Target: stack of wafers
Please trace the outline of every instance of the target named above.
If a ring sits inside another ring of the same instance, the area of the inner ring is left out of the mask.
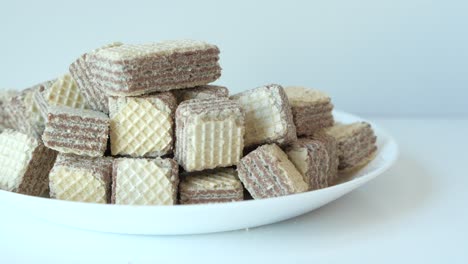
[[[96,49],[80,56],[69,66],[69,72],[50,81],[43,82],[18,92],[1,92],[0,97],[0,189],[31,195],[71,201],[133,205],[167,205],[232,202],[244,200],[244,196],[259,199],[294,194],[328,187],[339,180],[343,173],[360,169],[372,160],[376,152],[376,137],[369,123],[335,124],[332,112],[333,106],[330,97],[321,91],[297,86],[283,87],[277,84],[269,84],[231,95],[227,87],[211,84],[221,76],[218,46],[201,41],[180,40],[135,45],[116,42]]]

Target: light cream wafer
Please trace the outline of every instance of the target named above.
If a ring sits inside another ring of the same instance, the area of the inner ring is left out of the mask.
[[[0,132],[4,130],[9,128],[11,129],[14,127],[11,123],[9,114],[8,114],[6,109],[6,105],[10,99],[18,94],[18,92],[13,90],[4,90],[0,91]]]
[[[168,92],[138,97],[110,97],[109,101],[110,117],[110,131],[111,151],[112,155],[122,155],[136,157],[153,157],[160,156],[171,153],[173,149],[173,140],[174,114],[176,106],[176,101],[173,95]]]
[[[296,140],[297,138],[295,126],[293,122],[293,118],[288,100],[282,86],[275,84],[271,84],[250,90],[231,96],[231,98],[240,104],[245,114],[246,127],[245,138],[245,147],[249,147],[267,143],[276,143],[281,145],[285,145]]]
[[[243,194],[244,190],[235,170],[231,168],[224,168],[215,170],[192,173],[182,179],[179,186],[180,200],[180,204],[190,204],[213,203],[230,202],[243,200]]]
[[[119,158],[114,160],[113,166],[112,185],[112,195],[111,202],[115,204],[140,205],[174,205],[177,201],[177,192],[179,180],[178,175],[178,168],[177,164],[174,160],[157,158],[152,159]]]
[[[45,147],[40,140],[32,136],[20,132],[7,129],[0,134],[0,189],[30,195],[47,197],[49,193],[48,182],[48,175],[54,163],[57,152]]]
[[[330,97],[321,91],[297,86],[290,86],[285,88],[286,93],[291,107],[298,136],[311,136],[317,131],[324,128],[332,126],[334,123],[334,119],[332,114],[333,106]]]
[[[123,45],[123,44],[119,42],[115,42],[104,46],[88,53],[82,55],[74,62],[70,65],[69,70],[71,75],[84,96],[90,108],[94,110],[103,112],[107,114],[109,113],[108,100],[108,95],[102,90],[97,82],[92,76],[88,62],[90,54],[92,54],[97,51],[109,48],[116,47]]]
[[[339,156],[339,164],[338,169],[341,171],[351,171],[359,168],[365,165],[372,160],[377,149],[376,142],[376,137],[370,124],[366,122],[356,122],[349,124],[337,124],[325,130],[327,134],[334,137],[337,141]]]
[[[241,159],[237,167],[238,175],[244,186],[247,189],[254,199],[260,199],[274,197],[303,192],[308,190],[308,185],[304,180],[301,174],[283,151],[275,144],[262,145]]]
[[[106,203],[110,202],[111,186],[112,164],[113,158],[109,157],[102,157],[94,158],[69,154],[59,154],[51,171],[49,177],[50,197],[62,200],[97,203]]]
[[[177,100],[178,104],[184,101],[188,100],[197,99],[201,100],[216,97],[229,97],[229,92],[227,88],[223,86],[211,85],[196,86],[198,87],[172,90],[171,92],[173,93]]]
[[[87,58],[87,63],[92,77],[107,94],[118,96],[132,96],[150,93],[204,85],[214,81],[221,76],[221,68],[218,63],[219,55],[219,50],[217,46],[200,41],[186,40],[177,40],[137,45],[126,44],[99,50],[90,54]]]
[[[301,138],[286,148],[286,152],[289,158],[304,178],[304,180],[309,186],[309,190],[314,190],[328,187],[329,183],[332,179],[328,178],[330,159],[325,146],[321,141],[305,138]]]
[[[109,120],[108,116],[101,112],[67,107],[49,107],[49,111],[45,129],[42,138],[46,146],[62,153],[69,153],[93,157],[98,157],[103,155],[107,147],[107,143],[109,131]]]
[[[238,103],[226,98],[211,98],[203,100],[189,100],[181,103],[176,111],[176,141],[175,158],[182,167],[188,172],[236,165],[241,157],[244,145],[243,141],[244,137],[244,116]]]

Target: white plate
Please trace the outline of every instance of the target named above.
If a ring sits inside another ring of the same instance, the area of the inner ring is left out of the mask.
[[[165,206],[134,206],[95,204],[64,201],[34,197],[4,191],[0,191],[0,204],[7,205],[10,211],[5,213],[20,213],[68,226],[97,231],[130,234],[156,234],[161,235],[194,234],[218,232],[241,229],[269,224],[292,218],[311,211],[332,201],[348,193],[384,172],[395,162],[398,154],[398,148],[396,142],[376,125],[372,124],[377,136],[378,153],[373,161],[360,171],[351,179],[341,184],[315,191],[275,198],[218,204]],[[363,119],[346,113],[335,111],[335,119],[340,122],[348,123]]]

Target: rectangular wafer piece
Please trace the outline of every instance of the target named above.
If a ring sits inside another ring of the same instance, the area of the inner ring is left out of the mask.
[[[156,157],[171,153],[173,149],[173,140],[174,114],[176,106],[176,101],[173,95],[168,92],[164,92],[156,94],[138,97],[110,97],[109,101],[110,119],[110,133],[111,151],[112,155],[122,155],[136,157]]]
[[[94,157],[103,156],[106,150],[109,131],[109,120],[108,116],[101,112],[67,107],[49,107],[49,111],[45,129],[42,138],[46,146],[62,153],[69,153]]]
[[[227,88],[223,86],[211,85],[202,85],[198,86],[192,88],[178,89],[171,91],[177,99],[177,103],[179,104],[184,101],[188,100],[197,99],[201,100],[216,97],[229,97],[229,92]]]
[[[376,141],[376,137],[370,124],[366,122],[355,122],[350,124],[336,124],[332,127],[326,129],[325,132],[336,139],[338,147],[339,159],[339,164],[338,169],[341,171],[352,171],[362,167],[372,160],[377,150]]]
[[[237,167],[238,175],[244,186],[247,189],[254,199],[260,199],[274,197],[303,192],[308,190],[308,185],[304,180],[301,174],[283,151],[275,144],[262,145],[242,158]]]
[[[181,103],[176,111],[176,141],[175,158],[185,171],[198,171],[220,167],[225,167],[236,165],[241,157],[243,149],[244,128],[244,116],[238,103],[226,98],[210,98],[203,100],[189,100]]]
[[[240,104],[245,114],[246,129],[245,134],[245,147],[249,147],[269,143],[276,143],[280,145],[285,145],[297,139],[296,130],[295,126],[293,122],[293,118],[288,100],[282,86],[275,84],[270,84],[250,90],[231,96],[231,98]]]
[[[126,44],[99,50],[89,54],[86,60],[92,77],[107,94],[118,96],[132,96],[183,88],[193,87],[210,83],[219,78],[221,74],[221,68],[218,63],[219,55],[219,50],[217,46],[200,41],[186,40],[177,40],[137,45]]]
[[[332,114],[333,106],[330,97],[321,91],[297,86],[290,86],[285,88],[285,91],[291,106],[294,122],[298,136],[311,136],[317,131],[324,128],[332,126],[334,123],[334,119]]]
[[[324,188],[328,186],[332,179],[328,178],[330,158],[325,146],[321,141],[304,138],[300,138],[295,142],[288,146],[285,150],[290,160],[295,166],[301,174],[308,185],[310,190],[314,190]]]
[[[181,180],[179,187],[180,199],[180,204],[190,204],[213,203],[217,203],[239,201],[243,200],[243,194],[244,190],[235,170],[231,168],[224,168],[211,171],[206,171],[195,173],[191,173]]]
[[[49,193],[48,182],[48,175],[54,163],[57,152],[45,147],[40,140],[32,136],[20,132],[7,129],[0,134],[0,189],[29,195],[46,197]]]
[[[115,204],[140,205],[174,205],[177,201],[177,192],[179,180],[178,175],[178,165],[173,159],[162,159],[160,158],[150,159],[119,158],[114,160],[113,166],[112,185],[112,193],[111,202]]]
[[[320,130],[310,137],[312,139],[317,140],[323,143],[326,149],[328,156],[329,160],[328,165],[328,173],[327,171],[328,185],[334,185],[339,177],[338,170],[339,160],[338,153],[339,155],[337,140],[333,137],[324,132],[324,130]]]
[[[82,55],[74,62],[69,67],[70,74],[76,82],[77,85],[86,99],[90,109],[103,112],[107,114],[109,113],[108,100],[109,95],[106,94],[100,87],[100,86],[92,76],[88,62],[90,54],[92,54],[100,50],[109,48],[116,47],[123,45],[123,43],[115,42],[104,46]]]
[[[110,202],[110,193],[113,157],[102,157],[94,158],[69,154],[64,154],[60,153],[57,158],[49,176],[50,197],[62,200],[97,203],[106,203]]]

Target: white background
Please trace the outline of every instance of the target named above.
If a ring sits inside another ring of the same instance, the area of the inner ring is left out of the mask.
[[[235,92],[274,82],[286,85],[297,84],[326,90],[333,98],[337,108],[368,116],[429,116],[450,117],[468,115],[468,34],[468,1],[395,0],[391,1],[358,0],[348,1],[162,1],[85,1],[2,1],[0,5],[0,87],[21,89],[57,76],[67,71],[69,64],[82,53],[113,41],[133,43],[185,38],[205,40],[218,45],[221,50],[221,64],[224,70],[218,83],[226,85]]]

